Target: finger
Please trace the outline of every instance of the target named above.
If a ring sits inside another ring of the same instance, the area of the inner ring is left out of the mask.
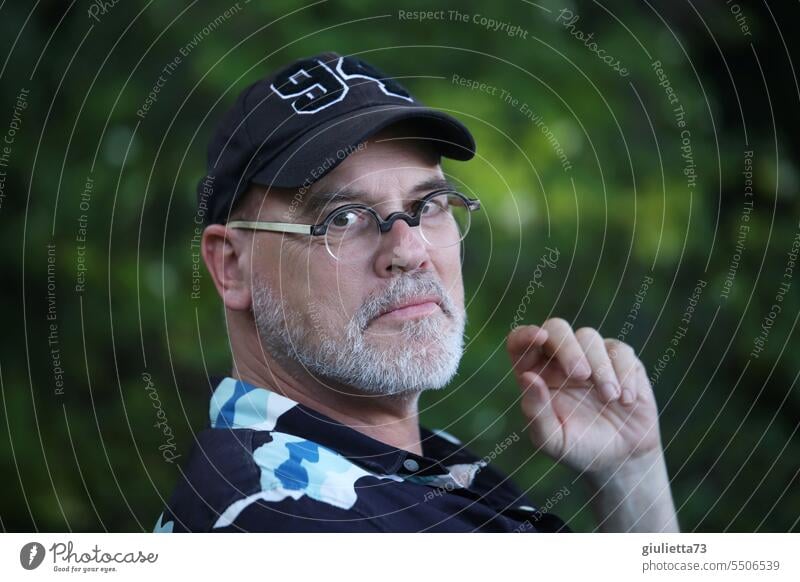
[[[581,381],[589,380],[592,369],[583,349],[577,340],[569,323],[559,318],[554,318],[547,320],[542,327],[547,330],[549,336],[543,347],[545,351],[557,361],[562,368],[568,379],[575,379]]]
[[[585,327],[574,332],[577,340],[583,349],[592,369],[592,381],[601,397],[607,402],[617,399],[622,393],[612,364],[602,337],[597,331],[591,328]]]
[[[542,378],[537,374],[530,372],[524,372],[522,376],[523,395],[521,405],[524,414],[530,421],[529,431],[533,442],[538,447],[546,447],[551,450],[560,450],[561,426],[550,402],[551,395],[550,390]]]
[[[639,377],[638,373],[639,361],[633,349],[627,344],[618,340],[608,338],[605,342],[605,347],[611,361],[621,389],[620,402],[624,405],[630,405],[634,403],[639,392],[638,387]]]
[[[524,325],[516,328],[509,333],[507,339],[507,350],[514,361],[525,355],[534,346],[541,345],[547,338],[548,332],[541,327],[533,325]]]
[[[655,403],[655,398],[652,386],[646,368],[639,359],[637,366],[637,376],[638,380],[637,385],[637,401],[648,404]]]
[[[547,331],[537,326],[531,325],[527,325],[518,327],[510,333],[507,339],[507,350],[511,359],[513,369],[519,379],[522,373],[529,370],[542,358],[541,347],[547,339],[548,335]]]

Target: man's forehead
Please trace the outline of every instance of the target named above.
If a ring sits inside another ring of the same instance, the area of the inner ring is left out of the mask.
[[[308,191],[311,196],[341,191],[359,191],[381,195],[411,191],[420,183],[438,179],[444,181],[444,174],[438,163],[433,166],[400,165],[388,166],[384,168],[366,167],[362,168],[354,167],[352,171],[338,173],[334,171],[312,184]]]
[[[367,189],[370,183],[379,184],[391,181],[408,184],[413,181],[419,181],[421,175],[425,174],[424,179],[437,175],[442,176],[439,153],[434,147],[432,143],[420,138],[412,124],[397,124],[384,129],[352,149],[345,159],[328,173],[311,185],[310,192],[314,193],[352,187]]]

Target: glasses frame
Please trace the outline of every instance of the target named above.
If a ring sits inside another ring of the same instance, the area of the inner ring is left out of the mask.
[[[428,194],[416,202],[416,208],[411,214],[401,211],[391,213],[385,220],[370,206],[360,203],[349,203],[336,208],[330,211],[322,222],[314,225],[278,222],[237,220],[231,221],[226,224],[228,228],[300,234],[312,236],[324,236],[327,232],[328,227],[337,214],[343,211],[354,209],[363,210],[371,213],[378,224],[381,234],[389,232],[396,220],[403,220],[411,227],[420,226],[421,210],[430,199],[443,194],[455,195],[463,201],[469,212],[473,212],[482,208],[479,199],[472,199],[453,189],[439,189]]]

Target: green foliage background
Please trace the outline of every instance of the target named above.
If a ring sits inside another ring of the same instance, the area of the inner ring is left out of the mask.
[[[750,355],[778,291],[798,227],[798,86],[790,55],[798,62],[797,40],[789,31],[798,14],[787,4],[740,3],[752,35],[743,34],[728,4],[717,2],[524,2],[392,3],[348,0],[303,5],[285,1],[245,3],[188,52],[143,120],[136,114],[165,66],[232,3],[122,2],[92,20],[90,2],[4,5],[0,11],[1,132],[6,132],[21,88],[30,91],[11,153],[0,214],[3,262],[0,386],[2,393],[4,492],[0,513],[3,530],[150,530],[179,473],[176,465],[165,462],[158,447],[164,443],[142,374],[150,373],[183,460],[207,418],[208,373],[228,373],[230,357],[221,308],[210,280],[203,276],[200,299],[191,299],[195,187],[205,165],[205,148],[213,125],[241,89],[289,60],[327,50],[358,54],[401,80],[421,100],[459,116],[475,133],[480,155],[470,163],[446,162],[445,171],[481,198],[485,211],[466,245],[464,273],[469,305],[468,348],[458,378],[449,390],[423,397],[423,421],[458,435],[481,455],[524,426],[503,343],[546,246],[561,253],[556,268],[544,269],[523,317],[531,324],[556,315],[614,337],[621,331],[645,276],[654,278],[627,339],[651,371],[670,345],[698,279],[707,282],[687,330],[655,385],[668,464],[682,529],[704,531],[797,531],[800,513],[798,355],[799,282],[796,273],[759,358]],[[577,476],[536,454],[524,437],[494,461],[542,503],[565,484],[572,493],[552,509],[580,531],[595,527]],[[674,113],[651,65],[659,59],[685,111],[697,176],[696,188],[688,188]],[[743,221],[744,151],[754,151],[754,208],[729,297],[721,296]],[[581,16],[576,25],[626,65],[631,75],[621,78],[556,20],[563,7]],[[529,105],[552,131],[573,166],[566,172],[541,129],[498,95],[501,89]],[[447,19],[420,23],[398,18],[398,10],[457,10],[469,17],[468,23]],[[76,293],[79,219],[86,214],[86,290]],[[472,22],[475,14],[521,26],[527,38],[512,37]],[[453,84],[453,74],[499,88],[496,96]],[[56,393],[51,349],[59,349],[65,389]],[[88,210],[79,205],[88,175],[94,184]],[[53,284],[56,320],[48,320],[48,282]],[[54,244],[54,270],[49,282],[47,244]],[[48,343],[51,322],[57,325],[57,343]]]

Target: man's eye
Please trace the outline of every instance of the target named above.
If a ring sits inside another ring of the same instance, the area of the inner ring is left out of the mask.
[[[443,197],[436,197],[428,201],[422,209],[421,215],[434,215],[447,210],[449,205],[447,197],[441,196]]]
[[[352,226],[358,219],[359,215],[354,211],[346,211],[336,215],[330,223],[332,227],[339,228],[348,228]]]

